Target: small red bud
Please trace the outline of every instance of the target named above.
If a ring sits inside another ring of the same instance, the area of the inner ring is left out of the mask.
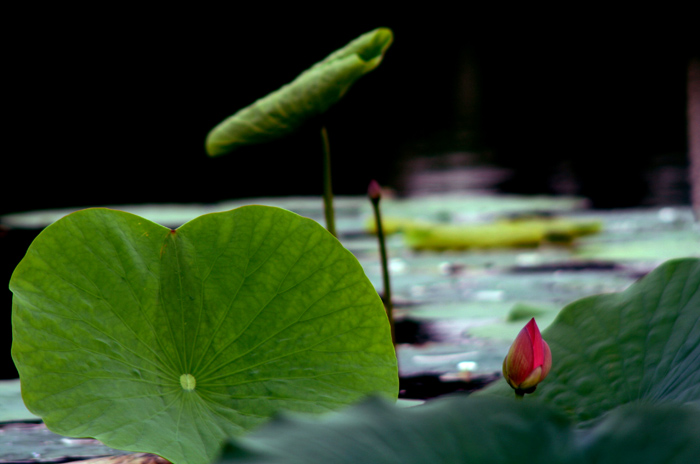
[[[371,180],[371,181],[368,188],[368,194],[369,198],[373,200],[377,200],[381,198],[381,188],[377,181],[375,180]]]
[[[548,375],[552,364],[552,356],[548,344],[543,340],[534,318],[520,331],[503,362],[503,373],[508,384],[518,392],[525,393],[532,393],[538,384]]]

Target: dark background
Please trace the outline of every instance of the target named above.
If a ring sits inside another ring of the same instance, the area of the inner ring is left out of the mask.
[[[294,136],[218,158],[207,158],[203,139],[212,127],[231,114],[295,78],[302,71],[361,34],[381,25],[394,29],[395,40],[381,65],[358,81],[326,117],[333,155],[334,187],[336,194],[363,194],[372,177],[401,194],[411,194],[405,167],[418,158],[441,160],[449,153],[468,153],[463,162],[502,167],[510,174],[497,186],[502,193],[566,193],[587,196],[593,207],[606,208],[687,202],[686,80],[688,60],[697,52],[697,31],[680,16],[669,20],[654,14],[642,20],[624,15],[611,19],[606,12],[570,12],[556,16],[495,12],[417,11],[410,19],[398,12],[382,15],[366,11],[297,11],[253,14],[231,7],[225,9],[127,9],[72,10],[65,8],[17,11],[6,16],[7,29],[2,162],[0,166],[0,214],[48,208],[159,202],[213,202],[233,198],[279,195],[319,195],[322,189],[320,128],[307,125]],[[0,259],[5,283],[36,232],[9,231],[0,227]],[[9,353],[9,290],[0,310],[2,353]],[[8,356],[6,369],[0,366],[0,378],[16,376]],[[673,172],[669,179],[654,173]]]
[[[362,33],[379,26],[392,27],[396,39],[381,65],[358,81],[326,117],[333,155],[336,193],[361,194],[372,177],[403,192],[402,166],[408,159],[469,151],[475,163],[489,163],[515,170],[502,190],[523,193],[557,193],[551,178],[560,168],[574,173],[572,192],[590,197],[597,207],[621,207],[649,203],[648,171],[661,164],[686,165],[686,77],[688,60],[697,47],[693,28],[651,17],[645,22],[607,18],[602,14],[564,16],[557,18],[477,14],[456,17],[448,12],[404,19],[395,15],[374,16],[361,12],[312,18],[298,11],[263,21],[257,16],[232,11],[112,11],[105,8],[100,11],[43,11],[38,18],[22,16],[11,37],[5,73],[9,78],[2,159],[0,213],[42,208],[150,202],[215,202],[223,199],[264,195],[319,194],[321,190],[320,139],[316,125],[303,128],[296,136],[210,160],[202,149],[207,132],[222,119],[295,78],[303,70]]]

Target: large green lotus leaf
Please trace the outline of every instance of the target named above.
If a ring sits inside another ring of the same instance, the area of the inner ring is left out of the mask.
[[[554,404],[580,421],[593,419],[620,405],[628,403],[654,403],[670,401],[700,405],[700,259],[689,258],[667,261],[623,292],[586,297],[566,306],[542,335],[551,348],[553,364],[549,375],[527,399]],[[502,380],[482,392],[514,397],[512,389]]]
[[[398,390],[397,366],[386,317],[381,301],[356,259],[317,223],[282,209],[253,205],[231,211],[200,216],[174,231],[128,213],[105,209],[89,209],[70,214],[42,231],[12,275],[13,307],[13,339],[12,354],[20,374],[23,398],[29,410],[43,418],[50,429],[65,436],[94,436],[113,448],[157,453],[174,462],[191,464],[211,461],[224,438],[258,425],[279,408],[313,413],[332,410],[374,391],[395,397]]]
[[[378,28],[359,37],[302,73],[292,82],[262,98],[231,116],[212,129],[206,138],[206,150],[211,157],[228,153],[242,146],[267,142],[293,132],[306,121],[324,113],[346,93],[353,83],[363,75],[377,67],[383,58],[384,54],[393,41],[393,32],[386,28]]]
[[[429,401],[425,405],[402,409],[375,399],[360,404],[340,413],[315,420],[285,417],[279,418],[240,440],[228,445],[219,463],[352,464],[358,463],[375,464],[448,464],[477,463],[484,464],[539,463],[684,464],[696,461],[700,451],[700,410],[672,405],[651,405],[620,408],[592,428],[581,430],[554,409],[538,402],[519,401],[512,398],[454,396]]]

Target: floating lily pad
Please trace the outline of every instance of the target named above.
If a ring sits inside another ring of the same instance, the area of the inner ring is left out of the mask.
[[[392,216],[436,221],[441,218],[454,219],[468,219],[486,215],[501,215],[514,212],[539,211],[567,212],[585,208],[586,200],[578,197],[509,195],[465,195],[461,193],[456,194],[437,194],[401,199],[382,199],[382,211],[386,217]]]
[[[18,379],[12,380],[0,381],[0,423],[5,422],[38,421],[39,418],[27,410],[21,398],[20,383]]]
[[[546,327],[555,317],[559,310],[550,303],[538,302],[538,304],[522,302],[447,302],[442,304],[420,305],[397,310],[398,314],[422,321],[442,322],[456,325],[458,321],[463,321],[468,326],[465,330],[468,336],[475,336],[479,338],[492,338],[508,340],[512,341],[530,317],[536,317],[538,321],[548,321],[541,326]],[[512,314],[516,314],[516,318],[511,320]]]
[[[110,448],[93,439],[78,438],[74,439],[64,437],[48,430],[44,424],[13,423],[0,425],[0,463],[29,463],[52,462],[67,462],[99,456],[109,456],[120,455],[126,452]]]
[[[71,437],[95,437],[113,448],[156,453],[174,462],[210,463],[224,438],[257,426],[280,408],[308,412],[330,411],[375,391],[396,398],[398,384],[396,360],[382,303],[354,257],[317,223],[276,207],[253,206],[198,217],[174,231],[129,213],[105,209],[89,209],[66,216],[40,233],[13,274],[13,357],[21,377],[23,398],[29,410],[42,417],[51,430]]]
[[[524,303],[516,303],[509,311],[506,320],[508,322],[518,322],[523,321],[527,322],[530,318],[543,316],[550,311],[544,309],[544,308]]]
[[[645,239],[635,238],[626,241],[598,242],[593,241],[584,243],[575,250],[575,255],[580,258],[587,259],[601,259],[619,261],[659,261],[694,256],[700,256],[700,235],[692,231],[682,232],[675,231],[671,233],[659,233]]]
[[[560,311],[549,306],[542,305],[537,308],[527,305],[516,304],[509,312],[505,319],[501,319],[477,326],[470,330],[470,335],[481,338],[503,340],[513,341],[530,317],[535,317],[538,325],[543,328],[548,327]],[[510,319],[515,315],[516,319]],[[530,315],[525,320],[526,315]]]
[[[583,298],[565,307],[554,321],[542,334],[552,350],[553,365],[549,375],[527,399],[555,405],[579,421],[594,419],[621,405],[629,403],[656,403],[670,401],[700,405],[700,276],[700,259],[690,258],[668,261],[623,292]],[[482,392],[513,397],[513,392],[503,380]]]
[[[601,227],[601,223],[594,221],[576,221],[561,219],[524,219],[520,220],[499,221],[491,223],[461,225],[457,224],[430,224],[415,222],[407,222],[402,225],[393,225],[397,229],[403,227],[407,244],[410,248],[417,250],[434,250],[484,248],[525,247],[535,247],[546,242],[569,245],[577,237],[598,232]]]

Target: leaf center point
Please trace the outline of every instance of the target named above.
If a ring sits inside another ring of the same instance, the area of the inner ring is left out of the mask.
[[[184,374],[180,376],[180,383],[183,389],[187,391],[192,391],[194,390],[196,385],[196,381],[195,377],[190,374]]]

